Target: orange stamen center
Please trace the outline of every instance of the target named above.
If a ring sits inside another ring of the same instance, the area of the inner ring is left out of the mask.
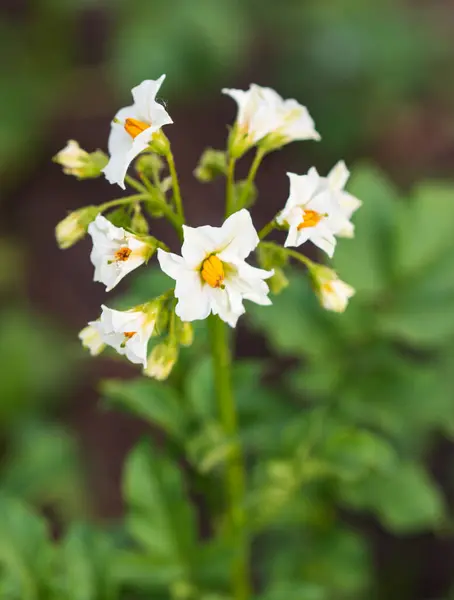
[[[207,283],[214,288],[222,287],[225,276],[223,264],[221,260],[215,255],[211,255],[211,256],[204,260],[202,264],[201,275],[203,280]]]
[[[316,211],[312,210],[303,210],[303,218],[302,222],[298,225],[297,229],[300,230],[304,228],[313,227],[317,225],[324,216]]]
[[[146,123],[136,119],[132,118],[127,118],[124,124],[124,128],[129,135],[134,138],[144,131],[150,127],[150,125]]]
[[[125,247],[121,247],[115,254],[115,261],[119,262],[123,262],[127,260],[132,252],[131,248]]]
[[[124,332],[125,339],[126,337],[128,341],[130,339],[135,335],[136,335],[137,332],[133,331],[131,332]]]
[[[324,292],[329,294],[334,293],[334,289],[331,283],[332,282],[326,282],[321,285],[321,288]]]

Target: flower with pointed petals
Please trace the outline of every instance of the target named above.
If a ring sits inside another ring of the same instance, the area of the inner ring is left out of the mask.
[[[344,190],[345,186],[350,176],[350,172],[343,161],[339,161],[331,170],[326,178],[322,178],[332,191],[347,221],[341,229],[335,233],[340,237],[353,237],[354,233],[354,226],[350,220],[354,212],[361,207],[362,202],[357,198]]]
[[[92,356],[97,356],[104,350],[105,346],[104,342],[98,329],[91,325],[85,326],[85,328],[81,330],[78,337],[81,341],[84,348],[88,349]]]
[[[249,300],[264,305],[272,304],[268,297],[269,288],[264,280],[272,275],[273,271],[267,271],[250,266],[245,260],[258,244],[259,239],[248,211],[243,209],[230,216],[220,228],[205,226],[195,228],[184,226],[184,240],[181,256],[158,250],[158,259],[162,270],[176,281],[175,296],[178,300],[176,307],[176,313],[182,321],[193,321],[207,318],[210,313],[216,314],[234,328],[239,316],[245,312],[242,300]]]
[[[165,77],[163,74],[158,80],[146,80],[132,89],[134,104],[119,110],[112,123],[108,144],[110,159],[103,172],[110,183],[116,183],[125,189],[124,180],[128,168],[133,159],[148,147],[152,141],[155,134],[165,125],[173,122],[164,107],[155,100],[156,96]]]
[[[114,348],[119,354],[124,355],[132,362],[136,364],[142,364],[145,368],[147,364],[147,350],[148,342],[153,333],[156,321],[158,311],[153,303],[125,311],[120,311],[111,309],[103,305],[100,319],[88,324],[99,333],[103,343]]]
[[[274,149],[295,140],[319,140],[320,136],[315,129],[314,122],[306,108],[293,99],[284,100],[277,92],[270,88],[251,84],[249,90],[223,89],[222,92],[232,97],[238,103],[238,112],[236,122],[235,140],[232,145],[237,146],[239,155],[251,146],[263,140],[264,146],[269,150]]]
[[[355,294],[354,288],[339,279],[335,271],[322,265],[315,265],[311,272],[314,288],[322,306],[327,310],[342,313],[347,307],[349,299]]]
[[[290,194],[284,209],[275,220],[281,225],[288,225],[289,229],[287,238],[285,242],[286,247],[292,246],[297,247],[310,240],[332,258],[336,243],[335,234],[347,227],[349,222],[341,208],[335,193],[326,183],[325,178],[320,177],[315,168],[311,168],[307,175],[297,175],[293,173],[288,173],[290,181]]]
[[[93,247],[90,258],[95,268],[94,281],[100,282],[106,285],[106,291],[113,289],[123,277],[147,261],[156,248],[152,245],[143,241],[136,236],[119,227],[114,226],[110,221],[100,214],[88,227],[88,232],[93,241]]]

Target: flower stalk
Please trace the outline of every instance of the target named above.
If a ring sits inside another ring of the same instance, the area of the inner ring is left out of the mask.
[[[244,500],[245,492],[245,470],[242,450],[239,442],[236,406],[232,388],[231,375],[231,358],[230,343],[227,326],[218,316],[213,315],[209,316],[209,328],[211,348],[213,358],[215,389],[220,419],[226,435],[233,441],[232,451],[227,460],[225,475],[225,488],[228,505],[227,509],[229,526],[232,543],[235,549],[231,575],[233,596],[235,600],[247,600],[251,594],[249,578],[249,543],[246,526],[246,517]]]

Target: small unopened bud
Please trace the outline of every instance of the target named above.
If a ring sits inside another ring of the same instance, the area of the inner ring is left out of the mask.
[[[134,208],[134,213],[131,220],[131,228],[134,233],[139,234],[146,234],[149,232],[149,228],[148,223],[145,217],[142,212],[140,204],[136,204]]]
[[[179,334],[179,340],[181,345],[187,347],[192,345],[194,338],[194,332],[192,324],[188,322],[182,322]]]
[[[100,354],[104,350],[105,346],[102,338],[100,332],[93,325],[89,325],[81,330],[78,337],[81,341],[84,348],[88,349],[91,355],[96,356]]]
[[[255,202],[257,198],[258,194],[257,189],[254,183],[246,180],[236,182],[234,190],[235,196],[235,210],[239,210],[243,208],[248,208],[252,206]]]
[[[65,174],[74,176],[80,179],[95,178],[100,176],[103,168],[105,167],[108,161],[107,155],[103,152],[99,150],[89,153],[82,149],[77,142],[73,140],[69,140],[66,147],[54,156],[53,161],[62,166]]]
[[[275,268],[283,267],[288,264],[288,255],[285,248],[273,242],[262,242],[258,247],[257,256],[260,267],[266,270],[277,269]]]
[[[149,145],[150,149],[160,155],[166,156],[170,150],[170,143],[168,139],[162,131],[163,130],[159,130],[152,135],[152,139]]]
[[[314,265],[310,270],[314,289],[321,304],[326,310],[337,312],[344,312],[347,307],[349,299],[355,294],[355,290],[350,286],[338,278],[336,272],[329,268],[322,265]]]
[[[210,182],[218,177],[227,174],[227,160],[225,151],[216,150],[212,148],[208,148],[203,152],[198,165],[194,172],[195,177],[202,182]]]
[[[145,153],[139,156],[135,164],[135,168],[138,174],[151,178],[161,172],[164,166],[163,159],[159,155],[152,153]]]
[[[147,366],[144,371],[144,374],[161,381],[167,379],[177,360],[178,356],[178,346],[173,342],[169,341],[158,344],[154,347],[148,358]]]
[[[276,295],[282,292],[289,285],[289,281],[284,272],[281,268],[275,268],[274,273],[267,281],[271,292]]]
[[[86,235],[88,226],[95,218],[99,212],[99,208],[95,206],[88,206],[75,211],[71,213],[65,218],[57,224],[55,231],[57,242],[61,249],[65,249],[70,247],[76,243]]]

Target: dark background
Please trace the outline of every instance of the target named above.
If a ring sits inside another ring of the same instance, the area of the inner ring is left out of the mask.
[[[88,512],[102,520],[121,515],[122,507],[119,485],[123,456],[143,429],[137,420],[105,410],[98,404],[97,382],[102,376],[134,376],[135,370],[121,362],[105,359],[87,360],[78,347],[77,332],[96,315],[105,297],[102,285],[93,284],[88,240],[63,253],[55,247],[54,226],[69,210],[119,197],[121,192],[102,179],[80,182],[63,174],[50,158],[72,138],[87,150],[105,149],[111,116],[130,101],[130,88],[144,79],[168,74],[160,93],[175,124],[165,130],[171,140],[181,180],[188,220],[192,225],[221,222],[223,184],[206,187],[192,177],[198,158],[206,145],[222,148],[236,109],[232,101],[219,93],[222,87],[246,88],[250,82],[272,86],[285,97],[294,97],[308,107],[324,140],[294,144],[268,157],[257,178],[262,202],[252,210],[257,228],[265,224],[282,204],[287,192],[286,170],[302,173],[313,163],[324,173],[341,157],[350,165],[367,158],[382,167],[403,190],[426,177],[451,178],[454,155],[454,3],[449,0],[425,1],[314,0],[310,1],[273,0],[168,0],[164,3],[151,0],[1,0],[0,5],[0,301],[0,373],[0,433],[6,456],[0,480],[36,503],[62,513]],[[418,567],[419,599],[436,598],[447,592],[452,581],[453,543],[425,536],[409,540],[394,539],[369,523],[371,539],[378,540],[377,557],[402,553]],[[448,490],[451,473],[445,472],[453,446],[443,441],[433,460],[433,471]],[[241,327],[238,348],[240,355],[262,355],[262,340]],[[152,232],[175,244],[175,235],[160,221]],[[21,457],[31,454],[36,462],[21,472]],[[66,456],[74,468],[67,470],[62,457]],[[238,171],[246,173],[248,158]]]

